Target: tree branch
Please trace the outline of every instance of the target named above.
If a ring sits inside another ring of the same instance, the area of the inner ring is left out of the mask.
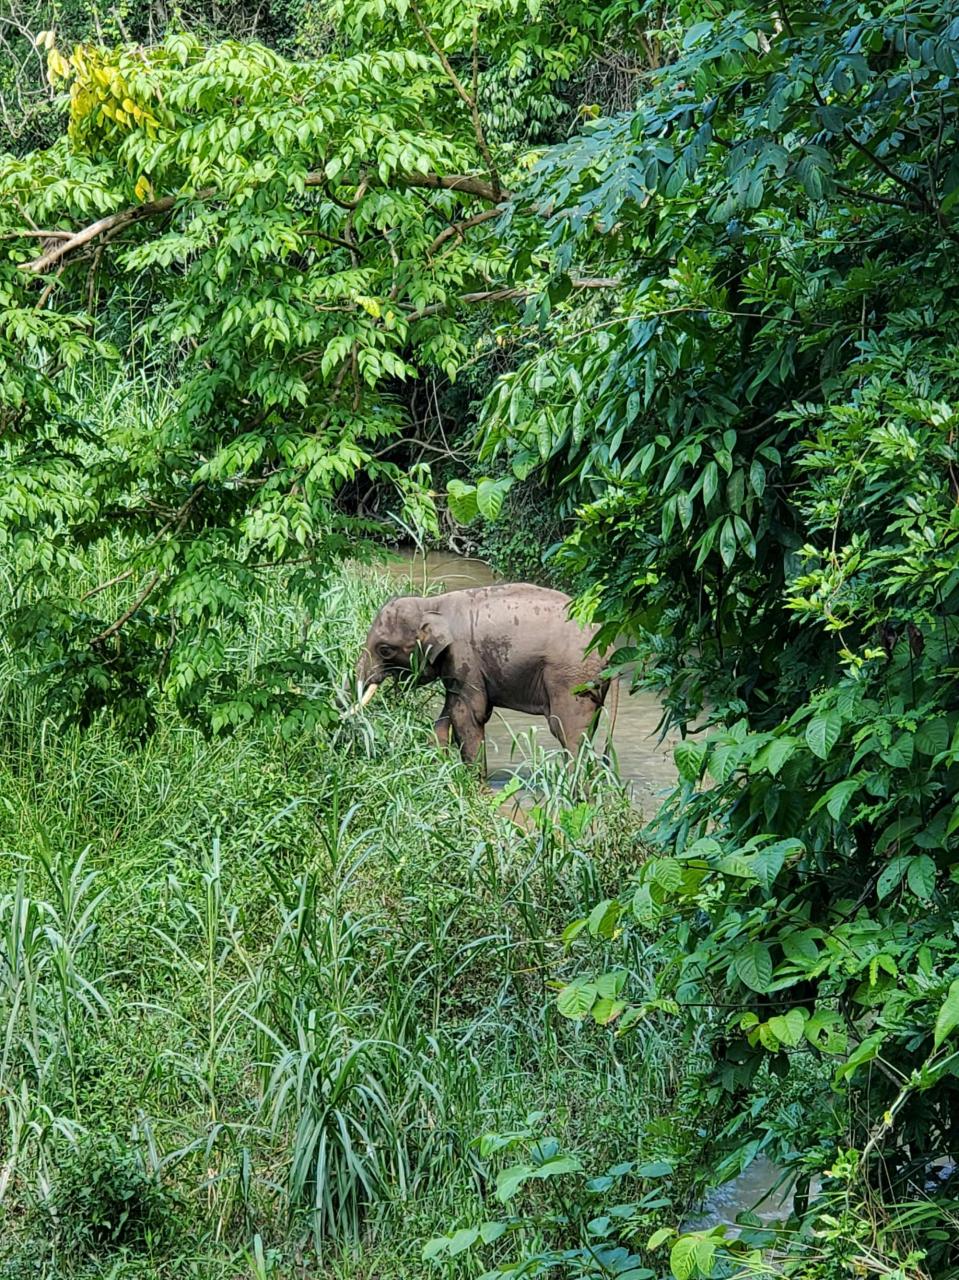
[[[409,8],[419,29],[437,58],[459,97],[469,109],[478,147],[486,163],[493,190],[497,199],[501,198],[502,189],[497,168],[487,141],[478,107],[478,23],[474,21],[472,32],[472,60],[473,94],[468,92],[454,70],[447,56],[435,39],[423,20],[415,3]]]
[[[453,223],[439,232],[427,251],[427,255],[431,257],[441,246],[448,239],[454,236],[461,240],[465,230],[501,215],[503,210],[499,207],[495,207],[481,212],[461,221]]]
[[[927,210],[936,206],[930,206],[929,200],[921,187],[896,172],[854,135],[856,134],[843,122],[842,134],[851,145],[892,181],[915,196],[918,200],[922,209]],[[810,86],[817,103],[826,108],[827,104],[816,82],[812,79]]]
[[[20,265],[20,269],[36,274],[43,272],[94,239],[125,226],[149,217],[159,216],[173,208],[181,197],[175,195],[163,197],[137,206],[132,206],[105,216],[77,232],[68,235],[38,259]],[[214,188],[208,188],[193,194],[192,199],[205,199],[214,194]]]
[[[165,196],[143,204],[126,208],[105,216],[76,232],[39,232],[35,229],[20,231],[17,236],[53,239],[57,242],[39,258],[21,264],[19,269],[37,275],[56,265],[92,241],[140,221],[167,213],[182,200],[208,200],[217,195],[217,188],[209,187],[193,193]],[[390,182],[398,186],[448,191],[472,196],[496,204],[511,199],[510,192],[472,175],[445,175],[430,173],[397,173]],[[303,180],[306,187],[324,186],[327,182],[325,172],[308,172]],[[370,185],[374,185],[374,179],[363,179]]]

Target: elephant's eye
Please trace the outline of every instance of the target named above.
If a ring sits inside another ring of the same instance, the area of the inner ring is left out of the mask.
[[[394,652],[394,647],[388,644],[382,643],[377,645],[377,651],[379,655],[384,658],[388,658],[392,656]]]

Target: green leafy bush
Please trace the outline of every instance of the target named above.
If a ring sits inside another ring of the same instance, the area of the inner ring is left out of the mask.
[[[655,989],[634,996],[587,972],[560,995],[561,1010],[605,1022],[614,1006],[620,1029],[673,1019],[712,1046],[701,1100],[721,1117],[711,1150],[714,1167],[733,1170],[768,1140],[757,1104],[761,1069],[787,1074],[795,1057],[818,1058],[831,1077],[839,1118],[822,1117],[805,1142],[779,1149],[802,1179],[835,1163],[837,1145],[858,1151],[852,1182],[891,1205],[919,1185],[941,1206],[912,1232],[933,1275],[958,1265],[954,1242],[940,1232],[957,1177],[934,1178],[935,1162],[956,1149],[959,844],[956,637],[959,595],[957,412],[959,363],[944,336],[957,326],[959,26],[949,5],[867,6],[838,2],[773,14],[761,7],[687,5],[661,17],[675,38],[676,57],[647,73],[636,110],[598,121],[544,158],[525,193],[548,213],[542,251],[551,254],[557,281],[585,267],[620,281],[616,294],[545,294],[531,313],[544,335],[524,362],[487,399],[485,451],[552,485],[575,522],[557,558],[585,582],[579,612],[602,623],[605,642],[627,636],[612,664],[637,664],[639,683],[662,694],[671,722],[708,729],[675,751],[682,784],[651,827],[659,848],[617,903],[619,927],[658,939],[662,963]]]
[[[145,1168],[141,1156],[114,1135],[101,1132],[80,1138],[76,1144],[66,1148],[59,1159],[50,1192],[37,1214],[46,1225],[54,1248],[62,1257],[77,1259],[96,1257],[121,1249],[135,1253],[146,1252],[155,1248],[176,1231],[176,1200],[155,1174]]]

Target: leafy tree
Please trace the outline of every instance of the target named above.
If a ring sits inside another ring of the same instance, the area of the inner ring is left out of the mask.
[[[224,673],[230,626],[241,622],[264,566],[291,563],[290,588],[308,602],[322,586],[324,569],[371,527],[353,519],[343,491],[359,479],[394,487],[399,518],[430,524],[429,474],[407,474],[388,457],[404,421],[401,385],[422,366],[454,372],[463,354],[457,309],[461,295],[484,301],[501,273],[505,252],[487,239],[490,216],[507,192],[448,73],[431,54],[403,48],[297,65],[258,45],[225,43],[206,50],[189,36],[175,33],[156,48],[49,50],[51,72],[70,89],[70,131],[52,148],[0,165],[3,213],[0,412],[4,427],[4,526],[25,575],[18,620],[20,637],[43,642],[64,694],[82,716],[117,696],[130,714],[146,719],[158,683],[189,713],[210,716],[214,728],[241,721],[284,697],[290,682],[319,676],[282,655],[245,690]],[[138,350],[174,380],[165,420],[96,430],[81,418],[65,369],[90,354],[130,281]],[[119,528],[130,541],[129,593],[115,617],[98,613],[99,590],[81,612],[56,595],[55,573],[83,546]],[[467,224],[482,227],[486,245],[463,246]]]
[[[951,923],[959,906],[956,791],[959,713],[954,657],[958,586],[956,435],[959,367],[944,336],[957,327],[959,24],[945,3],[821,6],[681,6],[682,44],[673,60],[650,72],[636,110],[599,121],[544,158],[523,197],[550,211],[546,241],[558,274],[586,262],[623,283],[617,294],[568,299],[540,312],[543,346],[502,381],[487,404],[486,452],[509,456],[516,476],[547,475],[576,523],[559,556],[591,582],[580,609],[603,624],[606,643],[625,632],[631,641],[615,661],[639,663],[640,682],[663,693],[669,719],[715,726],[676,751],[683,784],[656,824],[663,856],[646,865],[628,909],[642,928],[666,930],[659,993],[691,1027],[712,1028],[717,1065],[709,1105],[745,1097],[764,1061],[782,1070],[795,1053],[837,1055],[836,1089],[856,1091],[845,1142],[858,1149],[866,1175],[902,1197],[938,1155],[955,1149],[959,957]],[[735,1103],[726,1142],[747,1160],[762,1133]],[[934,1233],[926,1240],[936,1267],[956,1260]]]

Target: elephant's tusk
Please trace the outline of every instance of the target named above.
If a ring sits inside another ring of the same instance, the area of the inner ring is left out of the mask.
[[[370,683],[365,689],[361,697],[342,713],[344,717],[354,715],[367,706],[377,691],[379,683]]]
[[[365,707],[371,700],[377,691],[379,686],[377,683],[371,683],[365,690],[359,701],[359,707]]]

